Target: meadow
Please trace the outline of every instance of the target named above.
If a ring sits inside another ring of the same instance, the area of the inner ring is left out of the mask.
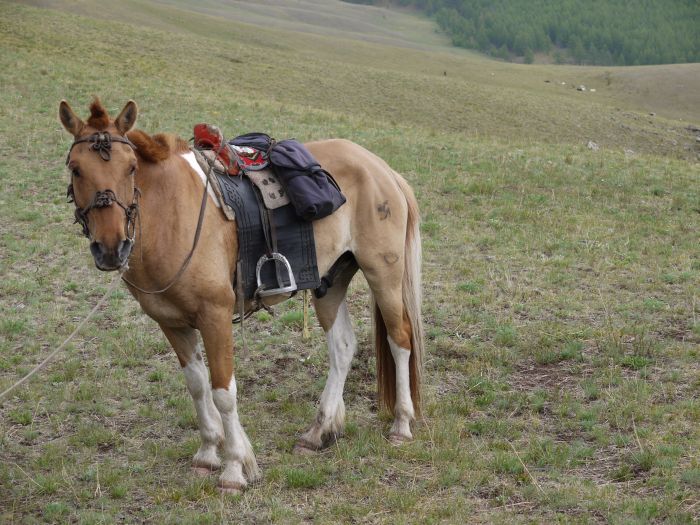
[[[190,460],[198,445],[195,414],[176,359],[161,333],[122,286],[74,342],[48,368],[0,405],[0,523],[546,523],[692,523],[700,520],[700,323],[698,319],[700,184],[695,127],[700,123],[700,65],[612,68],[507,64],[442,46],[426,26],[401,12],[394,24],[416,28],[413,43],[381,44],[360,36],[361,23],[339,38],[251,25],[190,10],[184,1],[104,3],[46,0],[35,5],[0,2],[0,270],[0,391],[26,373],[71,332],[116,277],[97,271],[65,197],[68,178],[63,164],[71,139],[57,120],[58,102],[65,97],[82,116],[94,93],[115,113],[132,97],[140,106],[139,127],[149,132],[172,131],[188,139],[195,122],[215,122],[229,135],[260,130],[279,138],[348,137],[380,155],[412,184],[422,209],[424,307],[427,347],[423,417],[415,424],[414,441],[396,448],[385,439],[391,419],[377,410],[366,285],[360,276],[352,283],[349,302],[360,346],[346,385],[346,435],[318,456],[295,456],[290,449],[313,418],[328,368],[324,334],[314,324],[310,341],[302,341],[300,299],[280,305],[273,316],[261,312],[247,327],[249,354],[236,356],[240,415],[264,472],[264,479],[238,497],[218,494],[214,477],[198,478],[190,473]],[[581,84],[597,91],[578,92],[570,86]]]

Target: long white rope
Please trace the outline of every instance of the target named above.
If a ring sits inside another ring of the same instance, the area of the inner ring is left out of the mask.
[[[1,402],[8,394],[27,381],[31,377],[47,365],[48,362],[60,351],[64,348],[83,327],[86,323],[102,305],[120,282],[121,273],[117,275],[104,295],[97,303],[89,313],[76,327],[73,331],[63,343],[53,351],[39,364],[21,379],[5,390],[0,395]]]

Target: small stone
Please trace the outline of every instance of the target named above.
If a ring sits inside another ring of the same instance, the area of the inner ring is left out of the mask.
[[[587,148],[593,151],[598,151],[599,149],[599,148],[598,144],[592,141],[588,141],[587,146]]]
[[[580,91],[582,92],[586,91],[586,87],[583,85],[579,85],[576,89],[578,90],[576,91]]]

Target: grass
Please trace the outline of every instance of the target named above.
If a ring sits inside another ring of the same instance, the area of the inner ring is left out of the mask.
[[[302,341],[298,299],[279,306],[274,317],[262,311],[247,324],[248,356],[237,355],[239,411],[266,477],[238,498],[218,495],[214,478],[194,478],[188,464],[198,445],[195,416],[175,358],[160,332],[124,290],[117,294],[61,356],[0,408],[0,522],[320,522],[530,523],[534,522],[689,523],[700,518],[698,315],[700,172],[679,141],[684,125],[658,117],[649,125],[637,96],[614,91],[592,101],[542,82],[542,75],[599,75],[595,68],[527,68],[434,49],[415,50],[266,30],[134,1],[114,19],[132,23],[103,20],[117,8],[84,2],[84,17],[64,13],[74,4],[51,1],[52,10],[2,3],[0,42],[4,89],[0,93],[1,267],[0,388],[11,384],[65,338],[106,289],[114,276],[97,272],[64,198],[66,181],[63,162],[70,141],[55,118],[59,99],[68,98],[82,115],[93,92],[115,111],[133,97],[142,109],[139,126],[149,131],[172,130],[187,138],[195,121],[217,122],[229,135],[255,129],[306,140],[338,135],[364,144],[405,175],[416,191],[423,212],[424,306],[428,348],[424,417],[415,425],[415,441],[397,448],[385,441],[390,419],[376,411],[367,290],[361,277],[354,281],[348,298],[361,345],[346,387],[346,435],[324,453],[310,458],[290,454],[295,440],[313,418],[327,369],[324,336],[316,326],[309,342]],[[606,138],[600,152],[585,148],[590,132]],[[622,122],[609,119],[618,103]],[[230,58],[244,60],[244,72]]]

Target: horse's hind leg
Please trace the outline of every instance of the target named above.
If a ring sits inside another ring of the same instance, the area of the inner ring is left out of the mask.
[[[382,361],[378,366],[378,375],[394,375],[390,378],[378,378],[379,382],[385,384],[384,402],[394,413],[394,421],[390,431],[389,438],[394,444],[413,439],[410,427],[415,418],[415,414],[410,385],[411,325],[404,309],[402,294],[403,258],[387,261],[384,256],[385,265],[371,267],[361,266],[372,291],[379,312],[375,312],[375,330],[380,338],[386,336],[386,342],[377,340],[378,354],[377,359]],[[384,354],[382,346],[386,346],[388,341],[391,358]]]
[[[395,366],[396,384],[396,401],[394,411],[395,418],[389,434],[389,440],[396,444],[413,438],[410,427],[411,422],[415,419],[414,409],[410,391],[410,381],[409,364],[411,351],[409,342],[407,346],[402,346],[394,341],[392,337],[388,335],[388,340]]]
[[[312,425],[301,437],[295,447],[295,452],[300,453],[319,450],[330,443],[342,433],[344,428],[345,410],[343,398],[344,385],[357,345],[345,298],[347,287],[356,269],[351,267],[338,277],[333,287],[329,289],[327,295],[314,301],[317,316],[326,333],[330,368],[326,384],[321,397],[316,418]]]
[[[202,474],[220,468],[221,462],[217,455],[217,447],[224,437],[221,417],[213,402],[207,369],[204,364],[201,347],[198,343],[195,330],[190,328],[173,328],[161,327],[164,333],[176,352],[184,373],[187,386],[194,402],[202,442],[200,447],[193,459],[193,467],[197,472]]]

